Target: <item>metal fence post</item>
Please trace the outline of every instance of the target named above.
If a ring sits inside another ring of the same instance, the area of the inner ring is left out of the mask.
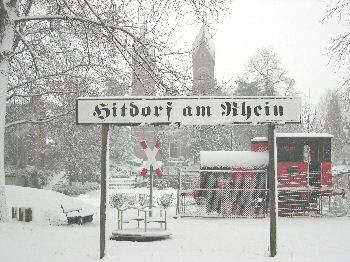
[[[181,172],[179,167],[178,170],[178,187],[177,196],[177,200],[176,215],[179,215],[180,213],[180,199],[181,183]]]

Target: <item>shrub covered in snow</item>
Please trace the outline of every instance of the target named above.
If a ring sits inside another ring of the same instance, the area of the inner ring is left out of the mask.
[[[144,194],[134,195],[130,195],[123,193],[115,193],[110,196],[109,203],[111,207],[115,208],[120,209],[127,206],[140,207],[145,207],[149,206],[149,196]]]
[[[168,181],[165,179],[155,179],[154,182],[154,186],[158,189],[164,189],[168,188]]]
[[[171,206],[174,199],[174,197],[172,193],[164,193],[161,197],[157,199],[158,205],[162,206],[163,208],[167,208]]]
[[[122,193],[115,193],[110,196],[109,203],[111,207],[119,209],[127,205],[128,204],[128,200],[129,198],[126,194]]]
[[[154,183],[154,188],[161,189],[159,190],[170,188],[177,188],[177,178],[176,178],[173,176],[166,176],[166,175],[160,178],[159,178],[155,176],[154,178],[153,185]],[[149,187],[149,179],[147,179],[135,183],[135,187],[140,188]]]
[[[83,184],[82,183],[74,182],[70,186],[68,182],[66,183],[56,185],[52,188],[53,190],[64,194],[67,195],[77,195],[84,194],[87,192],[99,189],[99,184],[96,182],[87,182]]]

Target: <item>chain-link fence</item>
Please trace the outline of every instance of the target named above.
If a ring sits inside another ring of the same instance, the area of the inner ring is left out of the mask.
[[[237,171],[227,170],[190,170],[180,172],[180,186],[178,196],[178,211],[180,215],[187,216],[235,217],[262,217],[266,216],[268,196],[266,187],[267,183],[266,170],[241,170]]]
[[[179,174],[179,185],[177,211],[182,216],[215,217],[264,217],[268,214],[269,210],[268,202],[269,198],[267,184],[267,170],[183,170]],[[308,185],[304,187],[296,187],[292,182],[284,183],[283,178],[279,177],[278,198],[278,215],[291,217],[298,216],[317,216],[334,215],[339,216],[348,214],[349,204],[347,197],[338,190],[336,191],[331,188],[322,187],[313,181],[319,181],[316,176],[320,174],[313,173],[307,176]]]

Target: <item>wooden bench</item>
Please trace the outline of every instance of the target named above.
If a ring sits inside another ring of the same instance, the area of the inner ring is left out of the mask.
[[[69,208],[62,205],[61,206],[63,212],[66,216],[69,225],[70,224],[78,224],[80,225],[88,222],[92,222],[94,213],[83,211],[81,207],[69,207]]]

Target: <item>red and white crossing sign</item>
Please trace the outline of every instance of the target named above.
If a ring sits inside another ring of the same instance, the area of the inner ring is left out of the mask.
[[[163,176],[163,173],[161,169],[162,162],[156,160],[156,156],[159,150],[161,145],[159,140],[157,140],[157,141],[154,148],[152,149],[150,148],[145,140],[141,140],[140,143],[140,144],[146,155],[147,159],[147,160],[143,162],[143,168],[140,174],[141,176],[145,177],[147,173],[151,168],[151,165],[156,171],[157,176]]]

